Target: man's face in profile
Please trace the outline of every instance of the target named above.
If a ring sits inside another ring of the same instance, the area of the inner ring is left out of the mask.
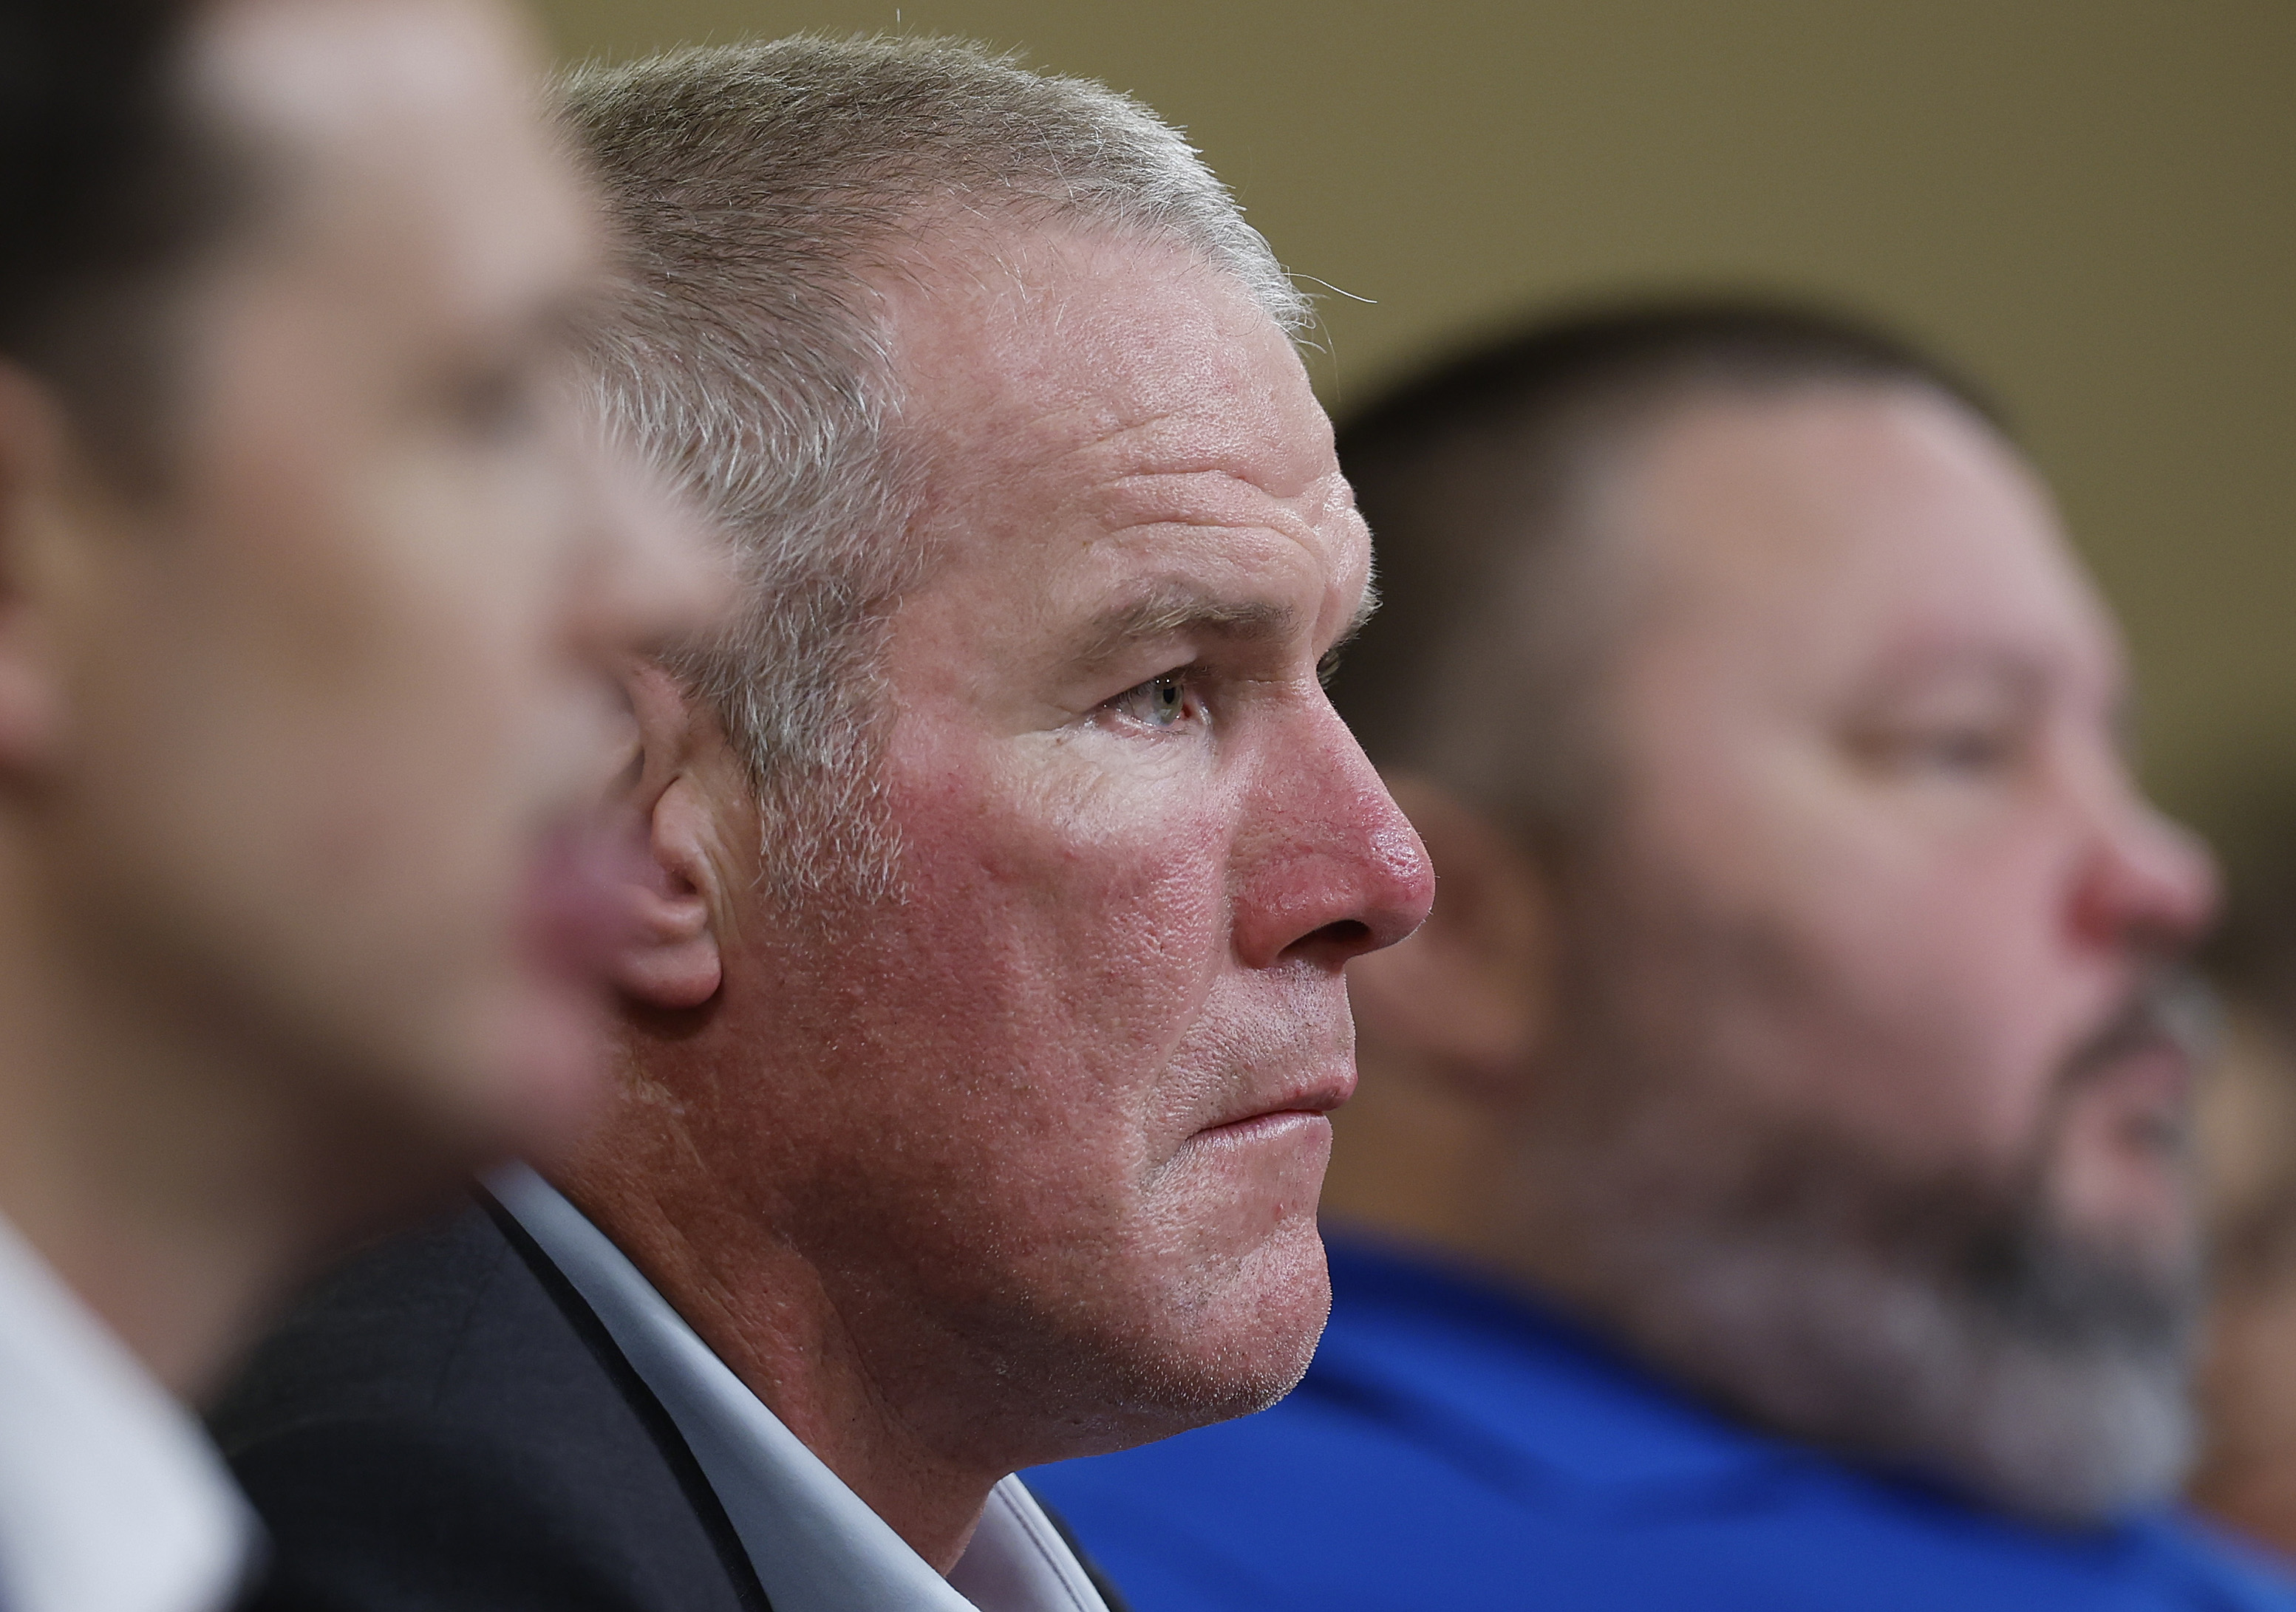
[[[68,761],[73,932],[145,1007],[119,1034],[162,1033],[244,1058],[250,1037],[266,1051],[243,1076],[324,1068],[381,1145],[404,1126],[480,1147],[548,1123],[584,1093],[594,1035],[579,811],[596,787],[608,646],[669,620],[693,586],[681,536],[578,431],[564,372],[566,325],[589,291],[598,247],[588,198],[554,151],[532,101],[533,61],[506,18],[479,0],[222,0],[198,19],[190,66],[195,94],[256,164],[249,216],[184,296],[165,483],[148,502],[121,503],[86,577]]]
[[[1685,405],[1608,487],[1603,518],[1636,535],[1624,561],[1641,623],[1620,651],[1614,706],[1622,815],[1614,836],[1643,960],[1618,1007],[1741,1109],[1842,1143],[1912,1180],[1964,1180],[1977,1191],[2027,1198],[2065,1237],[2140,1270],[2172,1273],[2188,1262],[2193,1230],[2182,1156],[2194,1056],[2161,1009],[2160,966],[2192,943],[2212,911],[2212,876],[2205,855],[2138,797],[2120,747],[2125,673],[2111,621],[2068,553],[2044,493],[2005,446],[1969,414],[1914,389],[1833,389]]]
[[[898,897],[850,927],[809,982],[758,963],[726,969],[730,1008],[774,1024],[768,1052],[719,1150],[746,1149],[773,1199],[753,1218],[818,1248],[841,1315],[881,1379],[933,1371],[942,1389],[917,1413],[963,1417],[929,1435],[979,1442],[987,1428],[1032,1442],[1001,1455],[1015,1464],[1147,1437],[1264,1404],[1302,1371],[1329,1301],[1314,1214],[1330,1141],[1326,1115],[1355,1084],[1343,962],[1404,935],[1423,917],[1431,883],[1419,844],[1324,697],[1317,668],[1365,606],[1368,539],[1332,457],[1329,430],[1287,340],[1242,290],[1177,247],[1038,231],[894,297],[897,361],[929,477],[923,520],[942,557],[891,622],[884,806],[898,834]],[[1065,1418],[1064,1447],[1044,1445],[1046,1423]]]

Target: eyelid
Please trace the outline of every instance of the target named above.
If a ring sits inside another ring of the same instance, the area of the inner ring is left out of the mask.
[[[1203,669],[1200,661],[1192,659],[1163,667],[1135,680],[1120,690],[1098,702],[1098,708],[1111,705],[1158,682],[1169,679],[1190,680],[1200,676]]]
[[[1087,716],[1094,717],[1112,714],[1154,731],[1168,732],[1185,724],[1192,715],[1200,721],[1210,715],[1195,680],[1201,668],[1192,663],[1159,672],[1136,683],[1096,706]],[[1125,703],[1154,689],[1157,684],[1177,683],[1183,703],[1171,724],[1150,724],[1120,709]]]

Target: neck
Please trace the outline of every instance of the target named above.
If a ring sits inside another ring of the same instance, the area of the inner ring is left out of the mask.
[[[152,1005],[90,985],[101,970],[74,970],[67,950],[11,922],[23,909],[0,901],[0,1043],[10,1050],[0,1076],[0,1215],[168,1389],[190,1398],[213,1389],[255,1319],[308,1251],[285,1229],[308,1223],[283,1190],[280,1134],[251,1097],[248,1070],[203,1060],[166,1033]]]
[[[934,1568],[946,1575],[964,1553],[996,1485],[1014,1468],[995,1457],[1000,1440],[936,1438],[931,1429],[947,1417],[926,1382],[929,1366],[906,1372],[883,1363],[883,1328],[851,1313],[854,1274],[792,1245],[774,1229],[787,1218],[728,1200],[726,1188],[676,1120],[641,1097],[650,1124],[620,1113],[598,1130],[583,1153],[552,1168],[552,1180],[622,1251],[730,1370],[849,1487]]]

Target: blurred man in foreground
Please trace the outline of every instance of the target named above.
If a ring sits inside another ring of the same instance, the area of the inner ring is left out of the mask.
[[[2198,1249],[2184,1153],[2194,1055],[2171,965],[2210,920],[2210,862],[2136,795],[2120,745],[2126,680],[2118,639],[2033,473],[1964,388],[1884,337],[1788,311],[1718,307],[1620,314],[1539,331],[1407,388],[1343,434],[1341,454],[1382,545],[1385,610],[1349,659],[1338,697],[1424,835],[1443,879],[1434,918],[1410,944],[1352,969],[1365,1087],[1332,1176],[1335,1317],[1303,1389],[1264,1418],[1040,1478],[1148,1612],[1189,1608],[1814,1608],[2296,1606],[2284,1588],[2164,1509],[2185,1467]]]
[[[1127,1445],[1265,1406],[1304,1370],[1329,1301],[1314,1211],[1334,1109],[1355,1084],[1342,965],[1409,932],[1431,894],[1422,847],[1325,698],[1317,668],[1365,609],[1369,549],[1291,340],[1301,303],[1259,237],[1178,135],[1128,100],[941,42],[795,42],[668,56],[578,81],[573,108],[635,247],[630,303],[601,356],[607,395],[718,520],[749,586],[734,631],[641,681],[632,790],[653,862],[617,977],[630,1002],[620,1098],[601,1133],[561,1166],[496,1178],[490,1204],[355,1264],[268,1346],[218,1424],[279,1544],[275,1608],[931,1608],[1086,1612],[1102,1594],[1013,1473],[1021,1465]]]
[[[221,0],[176,10],[15,3],[0,18],[0,1601],[12,1612],[171,1612],[218,1605],[240,1576],[245,1515],[212,1453],[168,1397],[206,1392],[286,1283],[330,1241],[517,1144],[554,1135],[591,1096],[606,896],[582,826],[603,786],[611,656],[662,626],[698,593],[694,558],[576,427],[564,323],[595,290],[598,221],[532,109],[527,45],[491,7],[453,0]]]

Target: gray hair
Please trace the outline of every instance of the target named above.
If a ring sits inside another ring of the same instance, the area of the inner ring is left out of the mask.
[[[627,290],[594,338],[593,356],[605,421],[691,495],[732,544],[744,597],[731,629],[671,659],[672,667],[715,710],[750,772],[765,814],[767,878],[789,897],[856,878],[882,894],[897,843],[877,802],[879,671],[890,609],[933,561],[910,535],[920,485],[897,429],[901,400],[883,318],[865,274],[918,255],[935,232],[966,219],[1026,227],[1072,222],[1184,246],[1235,281],[1289,333],[1308,325],[1310,304],[1184,136],[1137,102],[1090,81],[1037,74],[975,45],[949,39],[803,37],[688,51],[576,73],[564,86],[567,111],[600,175],[626,246]]]

